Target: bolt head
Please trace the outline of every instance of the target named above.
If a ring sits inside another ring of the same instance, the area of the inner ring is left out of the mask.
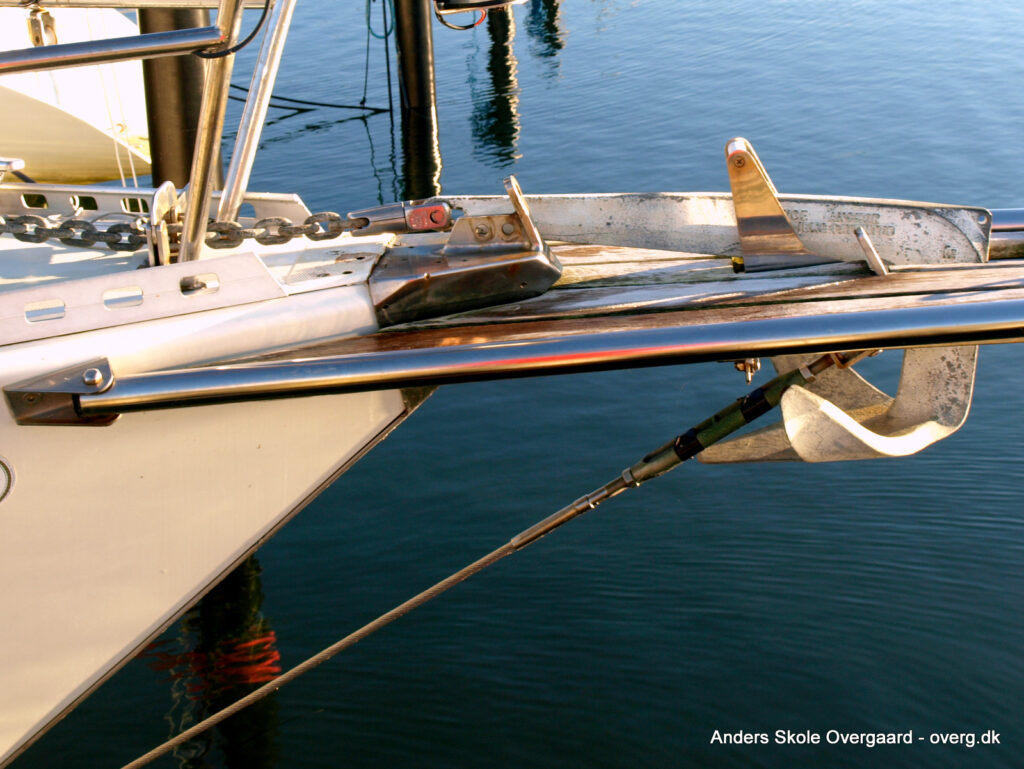
[[[746,163],[746,159],[742,156],[739,156],[733,159],[733,163],[734,167],[738,168],[742,168]]]
[[[93,387],[101,385],[105,379],[102,371],[96,368],[89,368],[83,373],[82,378],[83,384]]]

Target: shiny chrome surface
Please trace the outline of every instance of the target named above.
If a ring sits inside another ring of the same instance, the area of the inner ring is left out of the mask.
[[[1004,230],[997,232],[993,232],[989,246],[989,258],[993,260],[1012,259],[1024,259],[1024,230],[1012,231]]]
[[[819,256],[809,251],[796,232],[779,201],[777,192],[757,154],[747,140],[737,137],[728,142],[725,149],[727,165],[741,248],[743,255],[738,264],[747,272],[797,267],[832,262],[836,260]]]
[[[267,23],[267,31],[263,40],[254,69],[247,99],[245,104],[216,219],[224,221],[234,221],[237,217],[248,183],[270,101],[280,62],[295,6],[297,0],[272,0],[272,8]]]
[[[8,404],[18,420],[23,424],[47,425],[83,424],[102,426],[110,424],[117,419],[117,415],[105,415],[98,417],[83,417],[74,410],[75,397],[82,394],[96,393],[110,387],[113,382],[113,375],[108,362],[104,358],[57,371],[46,377],[13,384],[4,389]]]
[[[172,245],[169,233],[169,225],[180,221],[179,198],[177,191],[173,183],[165,180],[153,194],[150,203],[149,227],[147,236],[150,253],[150,266],[170,264],[175,249]]]
[[[95,41],[44,46],[0,52],[0,75],[23,72],[120,61],[132,59],[144,59],[178,55],[206,48],[223,42],[225,38],[218,27],[211,26],[186,30],[154,33]]]
[[[1024,209],[992,209],[992,233],[1000,232],[1024,230]]]
[[[178,260],[189,261],[198,259],[205,236],[213,178],[216,172],[215,163],[219,161],[219,149],[235,54],[207,60],[203,96],[201,105],[192,167]],[[227,46],[237,39],[242,17],[241,0],[221,0],[216,21]]]
[[[398,247],[389,249],[379,260],[370,278],[369,287],[380,324],[384,326],[527,299],[543,293],[561,277],[561,265],[544,242],[532,220],[518,184],[512,176],[504,182],[515,212],[511,214],[464,216],[457,220],[443,247]],[[391,217],[396,220],[406,204],[395,204]],[[438,203],[427,208],[438,209]]]
[[[781,316],[773,304],[736,314],[747,319],[712,322],[704,311],[677,312],[654,316],[587,319],[558,334],[559,324],[546,324],[548,334],[521,328],[535,324],[512,324],[512,328],[484,326],[444,333],[410,331],[407,338],[423,332],[434,345],[420,349],[400,349],[174,371],[122,377],[103,393],[76,395],[78,412],[86,417],[201,404],[451,383],[572,372],[733,359],[750,356],[836,351],[840,350],[1019,341],[1024,340],[1024,298],[998,301],[916,306],[864,312],[838,312],[826,315],[794,305],[798,314]],[[369,347],[379,340],[369,337],[357,341]]]
[[[1024,209],[992,209],[992,233],[990,242],[989,259],[1019,259],[1024,258]]]

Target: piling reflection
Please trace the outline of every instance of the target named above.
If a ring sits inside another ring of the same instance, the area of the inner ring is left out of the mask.
[[[559,13],[561,0],[531,0],[526,19],[526,32],[531,41],[530,49],[533,54],[541,58],[549,60],[552,65],[548,75],[557,74],[558,54],[564,47],[565,36],[560,27]]]
[[[181,619],[177,636],[152,643],[141,656],[150,667],[165,674],[171,688],[172,706],[166,717],[169,724],[169,736],[173,736],[233,702],[281,673],[280,654],[276,647],[276,635],[260,609],[263,597],[260,577],[261,569],[255,557],[250,557],[222,581]],[[259,769],[276,765],[278,710],[275,695],[271,695],[182,746],[174,754],[181,769],[202,769],[222,764],[215,760],[214,749],[219,748],[223,756],[223,765],[232,769]]]
[[[486,61],[489,88],[484,93],[473,93],[472,133],[476,150],[499,167],[511,166],[520,156],[517,147],[520,129],[518,109],[519,100],[518,65],[514,50],[515,22],[511,9],[506,8],[489,11],[486,26],[490,41]]]

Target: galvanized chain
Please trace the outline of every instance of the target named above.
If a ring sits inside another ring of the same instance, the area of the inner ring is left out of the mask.
[[[365,226],[366,219],[346,219],[334,212],[320,212],[309,215],[302,224],[294,224],[287,217],[269,217],[257,221],[253,227],[247,228],[234,221],[221,221],[211,222],[207,228],[206,245],[215,249],[234,248],[247,239],[253,239],[261,245],[276,245],[286,243],[297,237],[305,237],[313,241],[323,241],[333,239],[346,232],[350,232]],[[180,233],[180,225],[171,225],[168,230],[172,235]]]
[[[55,227],[44,217],[36,215],[0,216],[0,234],[11,234],[20,241],[30,243],[42,243],[53,238],[65,245],[88,248],[100,243],[115,251],[134,251],[144,247],[147,241],[145,220],[140,217],[129,223],[117,223],[102,231],[88,220],[67,219]],[[294,224],[286,217],[269,217],[257,221],[253,227],[247,228],[234,221],[211,221],[207,228],[206,246],[217,249],[238,247],[245,239],[253,239],[261,245],[274,245],[286,243],[297,237],[305,237],[313,241],[325,241],[366,226],[369,222],[364,218],[347,219],[334,212],[317,212],[306,218],[302,224]],[[170,224],[168,230],[171,235],[181,235],[181,224]]]
[[[140,220],[115,224],[104,230],[100,230],[91,221],[68,219],[56,226],[50,226],[50,221],[39,215],[0,216],[0,234],[6,233],[11,234],[20,241],[30,243],[42,243],[50,239],[55,239],[68,246],[83,247],[92,247],[101,242],[113,251],[135,251],[146,245],[146,235]]]

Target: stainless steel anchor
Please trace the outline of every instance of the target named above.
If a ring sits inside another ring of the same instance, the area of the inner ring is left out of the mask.
[[[905,456],[913,454],[957,431],[967,418],[973,392],[978,349],[976,345],[906,349],[897,393],[893,398],[870,384],[846,363],[835,366],[810,383],[791,387],[781,398],[782,422],[709,448],[698,456],[702,462],[798,461],[819,462]],[[783,269],[842,260],[811,251],[804,245],[778,200],[776,191],[749,143],[739,137],[728,142],[726,151],[744,270]],[[883,281],[889,271],[863,226],[850,225],[851,236],[856,238],[868,266]],[[931,238],[923,230],[919,247],[930,264],[942,260],[947,245],[944,235]],[[777,356],[771,360],[779,374],[796,369],[815,356]],[[977,238],[976,230],[964,234]]]

